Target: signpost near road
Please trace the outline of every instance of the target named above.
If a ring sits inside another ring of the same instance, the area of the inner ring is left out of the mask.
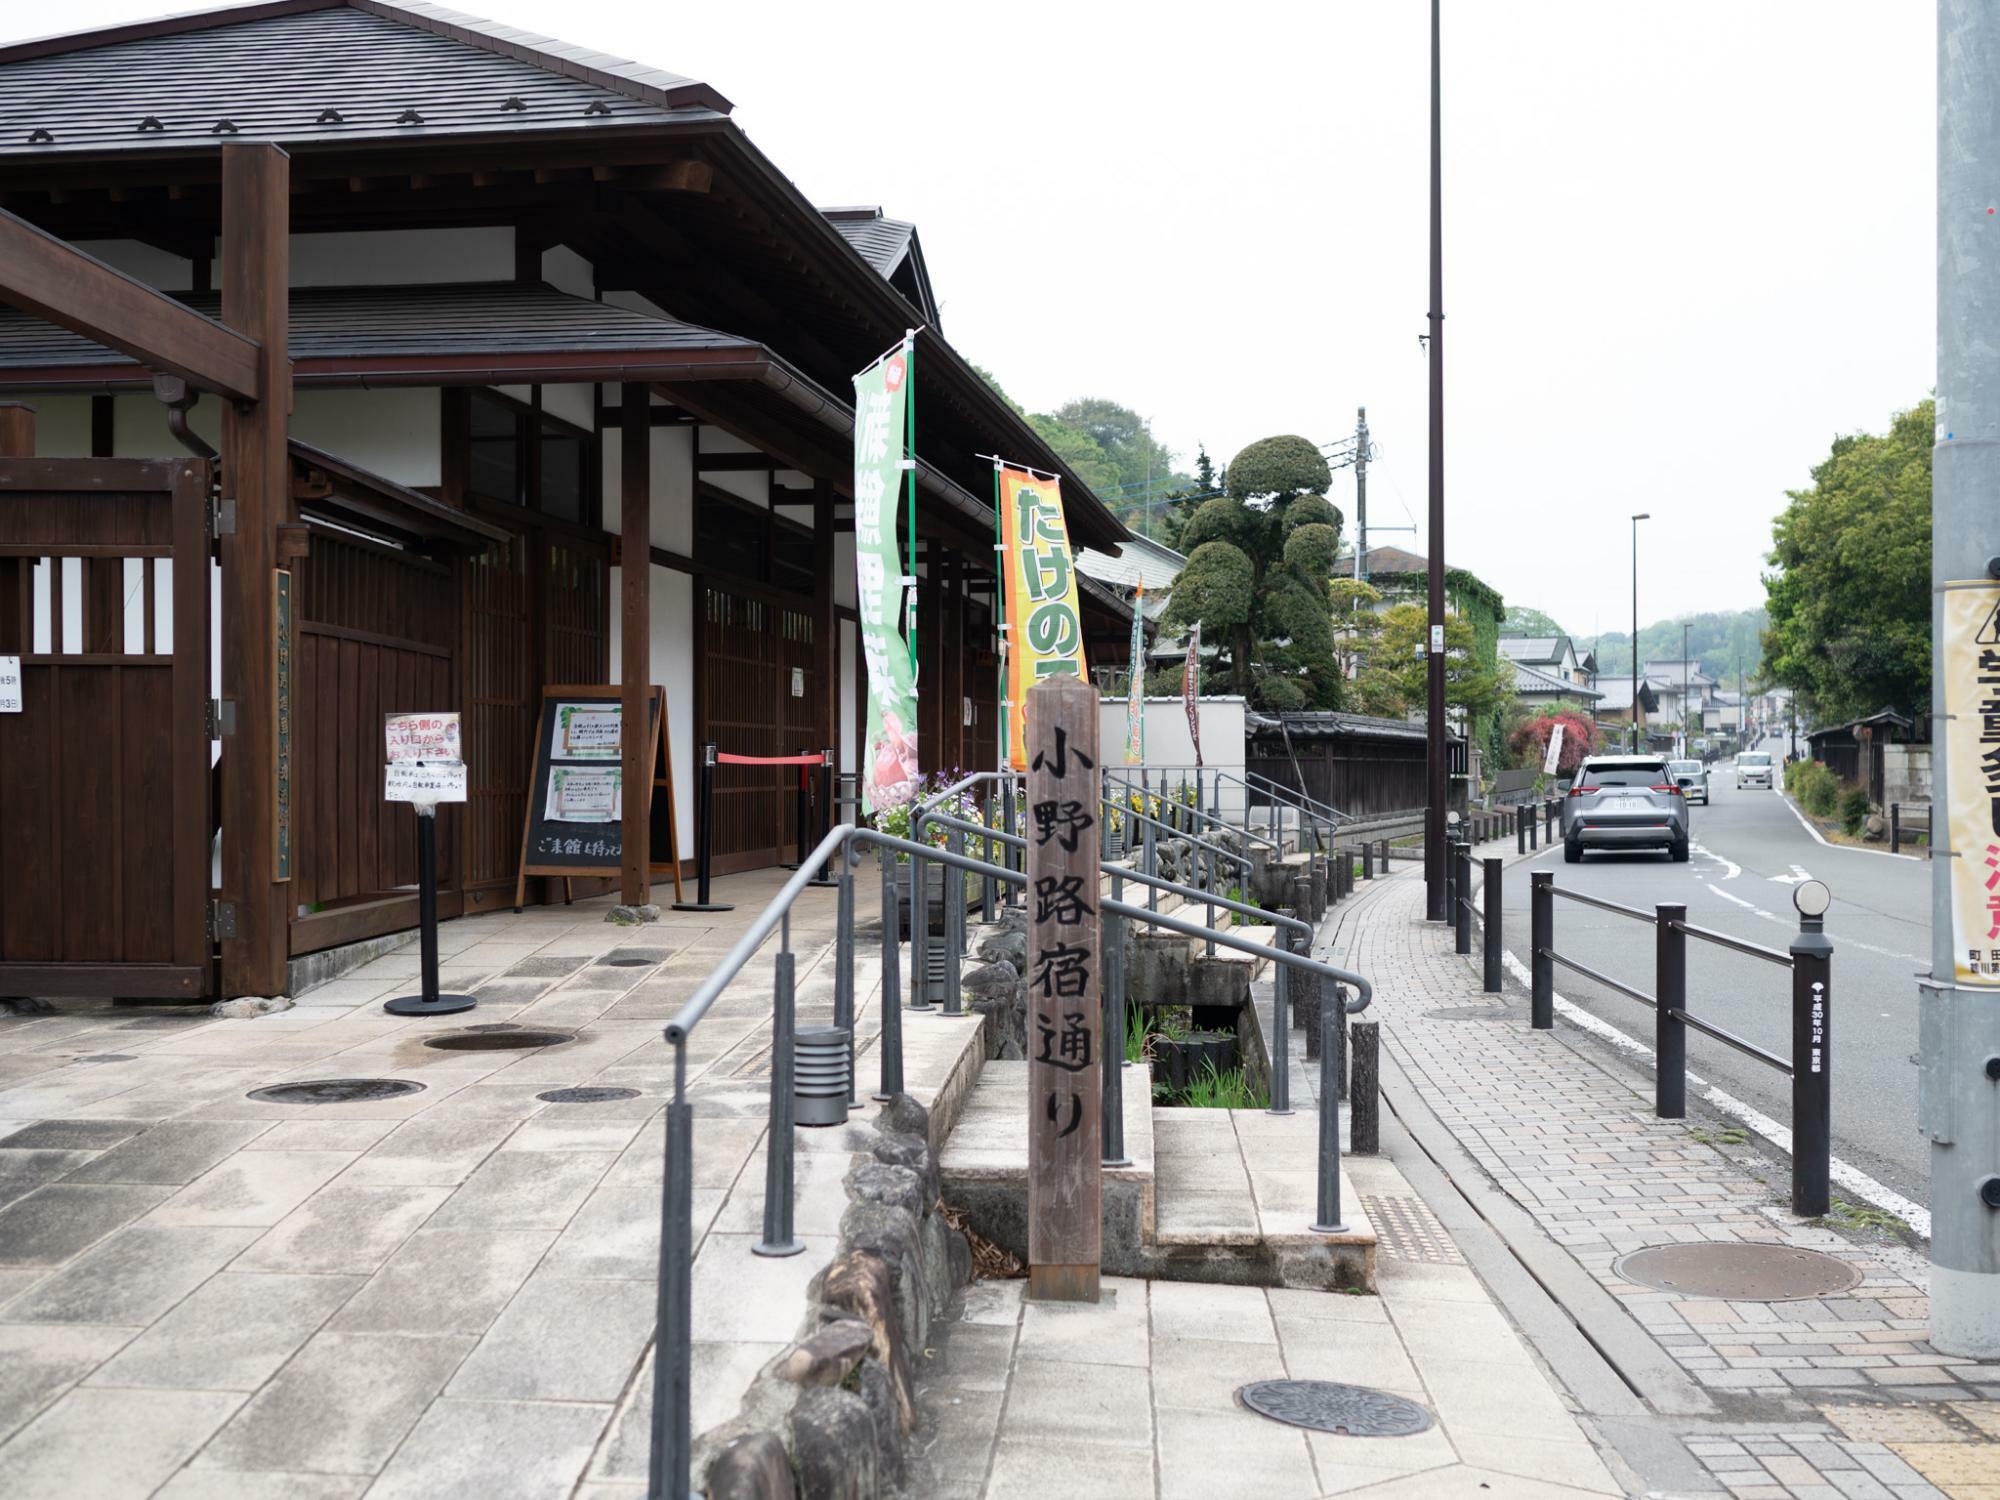
[[[461,757],[460,717],[457,712],[392,713],[385,716],[385,799],[411,803],[417,816],[419,849],[419,903],[421,994],[398,997],[384,1003],[386,1013],[407,1016],[455,1014],[475,1008],[477,1001],[469,995],[440,993],[438,975],[436,809],[440,803],[467,801],[467,769]]]
[[[1029,689],[1026,722],[1028,841],[1026,864],[1029,929],[1027,984],[1029,1060],[1029,1297],[1037,1300],[1094,1303],[1099,1300],[1102,1222],[1102,1099],[1100,1074],[1104,1044],[1100,992],[1101,926],[1097,850],[1099,693],[1076,676],[1053,676]]]

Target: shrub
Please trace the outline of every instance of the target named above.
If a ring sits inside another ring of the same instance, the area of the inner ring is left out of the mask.
[[[1794,795],[1806,810],[1816,816],[1831,816],[1835,811],[1839,796],[1839,784],[1831,770],[1822,763],[1815,761],[1798,762],[1799,772],[1794,782]]]
[[[1857,787],[1848,789],[1839,796],[1839,814],[1844,832],[1851,837],[1861,835],[1870,810],[1870,802],[1865,790]]]

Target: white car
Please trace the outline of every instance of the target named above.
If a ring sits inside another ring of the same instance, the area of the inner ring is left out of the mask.
[[[1739,790],[1758,789],[1770,790],[1773,786],[1772,756],[1766,752],[1746,752],[1738,755],[1735,761],[1737,785]]]

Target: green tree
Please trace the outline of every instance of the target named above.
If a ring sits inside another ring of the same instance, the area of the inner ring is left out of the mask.
[[[1516,605],[1508,607],[1501,625],[1503,635],[1510,637],[1540,637],[1568,634],[1555,620],[1543,611],[1528,606]]]
[[[1396,604],[1379,616],[1379,624],[1362,650],[1352,695],[1364,712],[1390,717],[1403,717],[1426,708],[1428,687],[1427,643],[1429,639],[1428,612],[1423,604]],[[1445,620],[1446,706],[1462,711],[1469,723],[1478,723],[1512,702],[1512,663],[1489,666],[1479,659],[1475,627],[1463,615],[1449,614]]]
[[[1929,399],[1895,416],[1887,433],[1837,437],[1828,458],[1812,469],[1812,488],[1793,492],[1774,527],[1773,572],[1764,576],[1769,619],[1758,673],[1794,689],[1822,720],[1835,721],[1867,715],[1879,709],[1920,710],[1930,701],[1930,617],[1931,485],[1935,406]]]
[[[1339,707],[1344,683],[1335,653],[1334,621],[1326,584],[1338,549],[1341,515],[1325,497],[1331,474],[1316,446],[1301,436],[1276,436],[1248,445],[1228,466],[1225,495],[1201,502],[1184,522],[1180,540],[1189,555],[1166,611],[1168,623],[1184,627],[1200,621],[1205,641],[1227,652],[1230,687],[1271,711]]]

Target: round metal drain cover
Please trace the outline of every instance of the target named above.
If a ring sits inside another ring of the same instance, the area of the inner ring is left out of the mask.
[[[585,1086],[553,1089],[539,1094],[535,1097],[544,1102],[564,1104],[584,1104],[616,1101],[639,1097],[639,1091],[635,1089],[605,1086]]]
[[[550,1047],[574,1041],[574,1034],[559,1031],[516,1029],[505,1031],[463,1031],[427,1038],[422,1044],[433,1049],[452,1051],[520,1050]]]
[[[1387,1437],[1415,1435],[1430,1428],[1433,1418],[1424,1408],[1401,1397],[1377,1389],[1325,1381],[1286,1379],[1250,1383],[1238,1389],[1238,1398],[1253,1411],[1287,1424],[1335,1434],[1362,1437]]]
[[[599,961],[599,966],[650,966],[658,961],[654,959],[640,956],[611,956]]]
[[[423,1091],[425,1085],[416,1082],[390,1078],[371,1079],[330,1079],[281,1084],[251,1091],[246,1097],[260,1101],[293,1104],[328,1104],[379,1101]]]
[[[1842,1294],[1863,1282],[1863,1272],[1846,1262],[1817,1251],[1773,1244],[1703,1243],[1652,1247],[1625,1255],[1613,1267],[1625,1279],[1662,1290],[1704,1297],[1756,1301],[1786,1301]]]
[[[1458,1006],[1433,1009],[1423,1013],[1426,1019],[1445,1021],[1502,1021],[1510,1019],[1510,1012],[1502,1006],[1470,1004]]]

